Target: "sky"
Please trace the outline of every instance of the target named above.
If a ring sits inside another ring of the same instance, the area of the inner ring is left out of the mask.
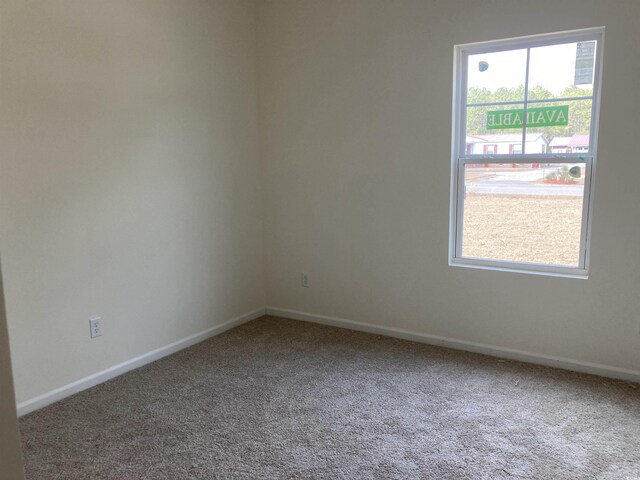
[[[468,87],[485,87],[492,91],[500,87],[514,88],[525,83],[526,63],[526,49],[522,49],[469,56],[468,73]],[[540,84],[555,94],[560,94],[563,89],[574,84],[576,52],[577,43],[566,44],[532,48],[530,59],[530,76],[529,83],[530,87]],[[479,71],[479,61],[486,61],[490,67],[484,72]],[[583,85],[580,87],[591,88],[593,85]]]

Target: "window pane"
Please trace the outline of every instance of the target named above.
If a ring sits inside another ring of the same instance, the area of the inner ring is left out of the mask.
[[[591,123],[592,100],[555,102],[528,104],[527,121],[527,141],[525,147],[525,153],[541,153],[540,145],[544,143],[545,153],[589,153],[589,135]]]
[[[532,48],[530,54],[529,77],[529,99],[565,98],[592,95],[595,64],[596,41],[571,43]]]
[[[522,153],[522,135],[523,131],[522,124],[524,103],[510,106],[467,107],[467,131],[465,149],[465,154],[481,154],[494,155]]]
[[[578,267],[579,263],[585,168],[585,164],[495,164],[487,166],[480,164],[466,164],[464,172],[464,189],[462,257],[525,263],[534,263]]]
[[[526,49],[515,50],[473,55],[469,55],[467,67],[467,104],[513,101],[524,101],[524,87],[526,72]]]

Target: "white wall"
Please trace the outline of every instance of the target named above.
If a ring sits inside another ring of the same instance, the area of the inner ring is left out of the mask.
[[[26,400],[225,321],[264,305],[260,173],[257,138],[256,7],[251,1],[143,0],[71,0],[37,1],[3,1],[0,13],[1,84],[0,243],[4,263],[5,289],[18,401]],[[95,313],[104,318],[104,337],[90,341],[88,318]]]
[[[269,305],[634,370],[640,369],[639,222],[635,222],[640,168],[631,138],[636,134],[640,40],[636,22],[640,12],[638,1],[557,0],[425,1],[266,1],[255,4],[249,1],[145,0],[67,0],[41,1],[5,0],[0,8],[0,249],[4,258],[6,296],[18,401],[31,398],[265,305]],[[591,277],[586,281],[454,268],[447,265],[452,62],[453,44],[600,25],[607,26],[599,163],[595,193]],[[95,313],[104,316],[105,336],[93,341],[88,338],[88,318]],[[311,289],[301,288],[299,274],[310,272]]]
[[[267,300],[273,306],[572,359],[623,369],[640,370],[640,294],[640,270],[638,206],[640,202],[640,164],[633,139],[637,132],[640,37],[640,2],[634,0],[607,2],[599,0],[361,1],[326,0],[261,2],[259,6],[260,137],[265,173],[267,277]],[[447,266],[453,46],[457,44],[602,25],[606,26],[600,141],[594,208],[590,279],[580,280],[458,268]],[[299,272],[310,273],[311,289],[301,288]]]
[[[2,276],[0,271],[0,473],[4,479],[19,480],[23,478],[23,470],[20,444],[19,429],[16,414],[16,406],[14,392],[7,325],[5,313]]]

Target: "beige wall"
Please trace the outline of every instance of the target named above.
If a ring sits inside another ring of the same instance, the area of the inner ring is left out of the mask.
[[[353,320],[632,370],[640,371],[640,294],[639,224],[638,219],[640,166],[636,143],[640,69],[639,1],[570,0],[402,1],[348,0],[260,2],[259,12],[261,149],[265,172],[267,277],[267,300],[273,306]],[[606,29],[601,123],[593,222],[590,277],[588,281],[449,267],[447,263],[448,246],[453,48],[455,44],[605,25]],[[310,273],[311,289],[300,287],[300,272]]]
[[[256,9],[251,1],[131,0],[3,1],[0,14],[1,83],[0,250],[3,254],[7,310],[18,401],[29,399],[248,312],[264,305],[260,176],[257,139],[256,37]],[[90,341],[88,319],[95,313],[104,318],[104,337]]]
[[[5,312],[2,278],[0,271],[0,477],[13,480],[23,479],[23,469],[18,426],[16,414],[16,408],[12,375],[8,333]]]

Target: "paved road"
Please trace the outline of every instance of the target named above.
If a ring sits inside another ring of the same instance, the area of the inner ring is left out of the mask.
[[[541,171],[528,172],[519,172],[499,173],[494,176],[484,178],[480,178],[474,181],[465,183],[467,193],[484,194],[538,195],[573,196],[583,196],[584,185],[561,185],[534,183],[536,181],[540,181],[543,177]]]
[[[482,194],[500,194],[523,195],[544,195],[567,196],[583,196],[583,185],[563,185],[541,184],[530,183],[521,181],[483,181],[485,182],[469,183],[465,184],[467,193]]]

